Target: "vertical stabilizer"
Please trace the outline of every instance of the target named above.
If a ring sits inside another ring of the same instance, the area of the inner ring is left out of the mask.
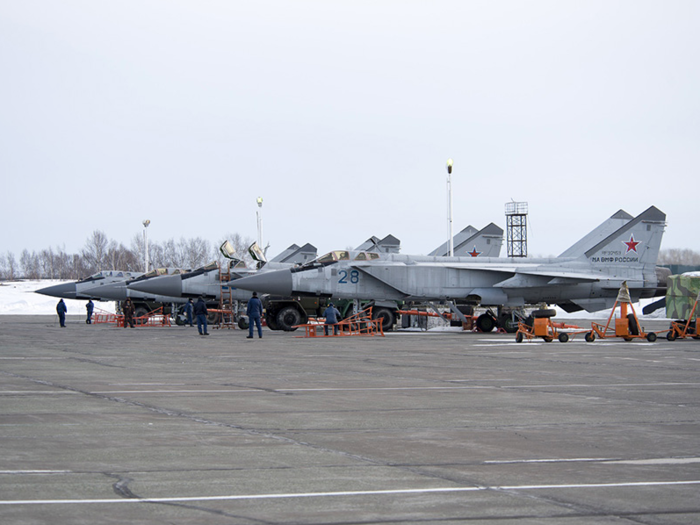
[[[491,223],[479,231],[470,225],[454,236],[454,255],[464,257],[499,257],[503,241],[503,229],[492,223]],[[449,256],[449,249],[447,243],[444,243],[428,254],[431,256]]]
[[[594,267],[612,273],[616,273],[616,268],[649,266],[653,269],[656,264],[666,223],[666,215],[653,206],[609,235],[597,244],[584,253]]]
[[[596,246],[600,242],[635,218],[623,210],[619,210],[600,225],[559,255],[559,257],[579,257],[592,247]]]

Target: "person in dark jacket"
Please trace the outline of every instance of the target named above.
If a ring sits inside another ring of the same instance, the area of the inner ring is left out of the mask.
[[[262,303],[257,296],[257,292],[253,292],[252,296],[247,303],[247,313],[249,320],[249,334],[246,338],[253,338],[254,323],[257,327],[258,335],[262,339],[262,330],[261,319],[263,311]]]
[[[91,318],[92,318],[94,308],[94,304],[90,298],[86,306],[87,314],[86,324],[92,324]]]
[[[193,325],[193,303],[192,298],[189,298],[187,303],[185,303],[184,309],[185,317],[186,315],[186,320],[185,324],[189,324],[190,327],[194,326]]]
[[[333,325],[334,335],[338,335],[338,323],[341,317],[340,312],[334,307],[333,303],[330,303],[324,312],[325,321],[324,330],[324,335],[328,336],[328,329],[329,325]]]
[[[135,326],[134,318],[135,308],[131,299],[132,298],[127,298],[124,303],[122,308],[124,315],[124,327],[130,326],[132,328],[136,327]]]
[[[208,336],[207,323],[207,318],[208,312],[206,304],[202,295],[195,304],[193,310],[196,317],[197,323],[197,327],[200,335]]]
[[[59,319],[60,325],[61,327],[65,327],[65,317],[67,312],[67,308],[62,298],[60,300],[57,305],[56,309]]]

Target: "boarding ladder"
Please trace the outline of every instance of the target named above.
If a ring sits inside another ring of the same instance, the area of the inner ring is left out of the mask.
[[[230,265],[226,264],[227,265],[220,265],[219,280],[221,285],[220,292],[218,324],[212,326],[215,328],[222,328],[235,329],[235,312],[234,303],[232,299],[232,289],[227,285],[231,278],[231,272]]]

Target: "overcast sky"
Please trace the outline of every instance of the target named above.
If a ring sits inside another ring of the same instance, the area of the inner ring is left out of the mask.
[[[700,1],[494,1],[359,1],[186,1],[164,0],[74,1],[0,0],[0,171],[2,183],[0,253],[61,247],[71,254],[81,250],[95,229],[128,246],[150,218],[149,240],[201,237],[214,243],[230,232],[256,239],[256,197],[263,197],[264,240],[272,257],[291,244],[313,243],[321,253],[392,234],[400,239],[403,253],[426,254],[447,238],[447,158],[453,158],[454,233],[471,224],[479,229],[493,222],[505,229],[504,203],[514,200],[529,203],[529,254],[557,255],[620,208],[636,216],[653,204],[666,213],[668,225],[662,247],[700,249],[698,214],[700,147]]]

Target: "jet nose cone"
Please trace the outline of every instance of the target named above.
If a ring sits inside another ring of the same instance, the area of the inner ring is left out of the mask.
[[[34,292],[49,296],[71,299],[76,299],[76,287],[75,283],[64,283],[40,289]]]
[[[262,272],[254,275],[238,279],[231,282],[232,287],[253,291],[276,295],[288,296],[292,295],[292,275],[290,270],[280,270],[276,271]]]
[[[136,282],[128,285],[129,289],[146,293],[174,297],[182,297],[182,283],[181,276],[176,274],[177,275],[167,275]]]

